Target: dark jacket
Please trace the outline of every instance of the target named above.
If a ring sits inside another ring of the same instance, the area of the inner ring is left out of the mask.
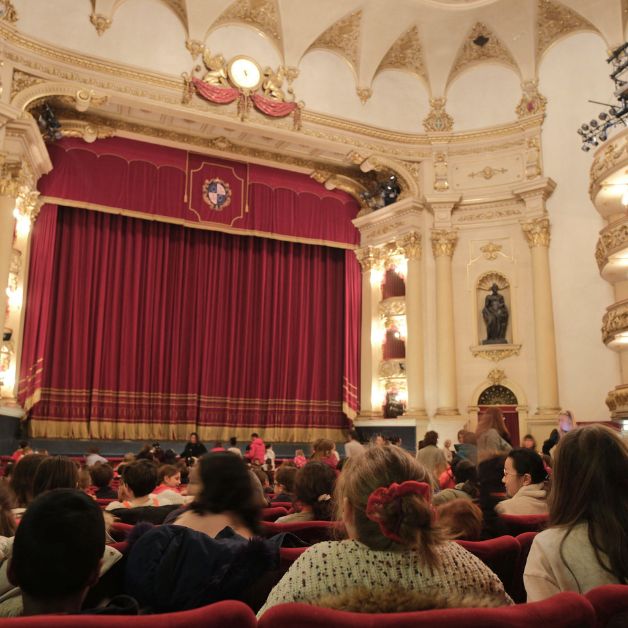
[[[199,442],[195,443],[188,442],[185,447],[180,457],[184,459],[192,457],[197,458],[208,452],[206,448],[203,444]]]

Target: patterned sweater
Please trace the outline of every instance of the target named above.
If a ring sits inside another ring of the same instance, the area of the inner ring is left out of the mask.
[[[437,548],[440,565],[433,570],[425,564],[420,553],[415,551],[375,551],[356,540],[320,542],[307,550],[298,558],[271,592],[265,604],[259,612],[258,617],[275,605],[292,602],[314,602],[324,595],[337,595],[355,587],[379,588],[402,587],[409,590],[425,592],[432,590],[445,595],[449,593],[491,595],[502,599],[504,605],[513,603],[498,577],[480,560],[456,543],[446,542]]]

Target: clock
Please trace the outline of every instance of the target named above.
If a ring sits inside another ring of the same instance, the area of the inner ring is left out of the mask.
[[[262,75],[260,67],[253,59],[245,56],[237,56],[230,61],[227,68],[229,77],[232,83],[240,89],[250,91],[255,91],[261,83],[262,79]]]

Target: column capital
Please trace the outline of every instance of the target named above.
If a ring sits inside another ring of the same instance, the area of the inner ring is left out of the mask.
[[[362,268],[362,273],[368,272],[381,265],[382,261],[381,251],[377,248],[372,246],[367,246],[354,251],[356,257]]]
[[[458,235],[456,231],[436,230],[432,230],[431,239],[433,254],[435,258],[443,256],[452,257],[458,240]]]
[[[408,260],[421,259],[422,251],[422,237],[420,232],[416,231],[409,232],[397,240],[397,245]]]
[[[556,183],[550,178],[537,179],[531,182],[512,188],[512,193],[524,203],[526,208],[526,212],[530,215],[542,215],[545,211],[545,201],[553,192],[556,187]]]
[[[29,165],[24,161],[18,158],[13,157],[5,153],[0,153],[0,196],[7,196],[15,198],[25,188],[34,188],[35,179]]]
[[[541,218],[537,218],[527,222],[522,222],[521,224],[524,235],[530,248],[539,247],[549,247],[550,239],[550,222],[548,218],[545,217]]]

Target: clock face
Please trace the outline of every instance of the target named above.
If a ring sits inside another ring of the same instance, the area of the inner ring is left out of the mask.
[[[252,91],[256,89],[261,84],[261,71],[257,63],[248,57],[237,57],[229,63],[228,69],[229,77],[234,84],[240,88]]]

